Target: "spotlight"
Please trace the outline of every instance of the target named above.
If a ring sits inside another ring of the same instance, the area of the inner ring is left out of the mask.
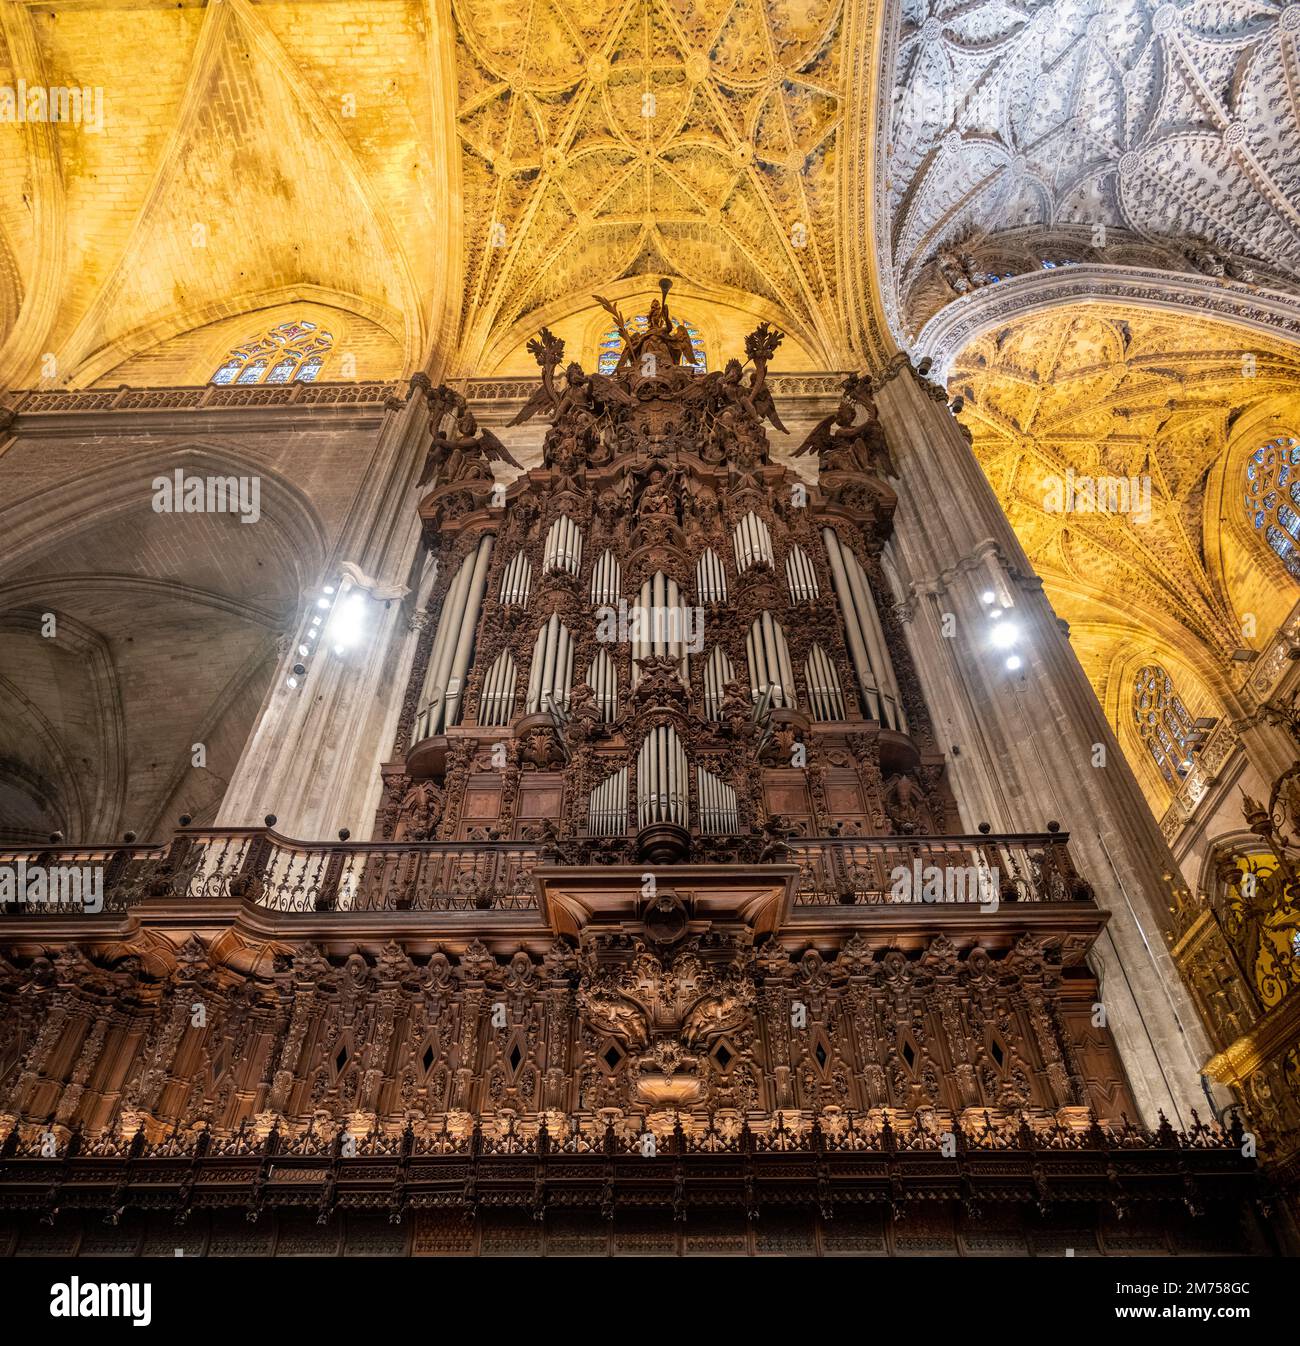
[[[1011,671],[1017,670],[1021,667],[1022,661],[1019,655],[1010,655],[1005,662],[1005,667]]]
[[[328,633],[334,643],[335,653],[341,653],[345,649],[358,643],[361,638],[364,624],[364,599],[361,594],[352,593],[336,610],[329,624]]]
[[[289,676],[286,680],[286,685],[291,689],[298,687],[298,678],[294,676]]]
[[[328,600],[324,598],[318,600],[317,605],[318,608],[328,610],[330,606],[330,604]]]
[[[1019,636],[1019,630],[1011,623],[1007,622],[998,624],[994,629],[992,635],[992,644],[999,649],[1008,649],[1014,645]]]
[[[993,591],[987,589],[981,596],[981,601],[986,604],[994,603],[996,596]]]

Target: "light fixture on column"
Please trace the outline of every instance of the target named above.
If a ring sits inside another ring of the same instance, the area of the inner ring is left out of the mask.
[[[1007,671],[1016,672],[1023,666],[1023,657],[1015,651],[1022,634],[1018,626],[1008,619],[1012,611],[1010,605],[1003,606],[995,603],[989,614],[992,624],[990,643],[994,649],[1005,652],[1006,656],[1004,666]]]
[[[335,655],[341,655],[361,641],[365,627],[365,600],[361,592],[353,591],[341,596],[336,601],[327,629],[327,634],[332,643]]]
[[[998,620],[994,627],[991,638],[992,645],[999,650],[1009,650],[1016,644],[1020,634],[1019,629],[1011,622]]]
[[[310,613],[296,643],[296,660],[284,684],[293,691],[304,683],[311,659],[317,654],[323,634],[337,657],[363,644],[369,632],[367,599],[372,599],[386,606],[406,595],[405,587],[381,586],[350,562],[344,562],[335,581],[322,585],[311,602]]]

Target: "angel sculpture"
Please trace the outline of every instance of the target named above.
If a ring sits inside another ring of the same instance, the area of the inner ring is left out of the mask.
[[[836,410],[817,424],[792,456],[797,457],[813,451],[817,453],[820,473],[855,472],[871,475],[893,475],[892,465],[874,404],[866,382],[851,376],[844,386],[844,394]],[[867,410],[867,417],[861,424],[857,424],[857,406]]]
[[[752,731],[754,724],[754,704],[752,696],[738,679],[731,679],[724,686],[722,699],[718,708],[717,719],[729,729],[732,738],[743,739]]]
[[[768,363],[784,339],[784,333],[769,328],[768,322],[763,321],[745,340],[746,355],[755,368],[749,384],[745,391],[745,402],[747,409],[759,419],[768,419],[779,431],[786,432],[775,411],[775,405],[766,385]]]
[[[645,332],[630,332],[619,309],[605,297],[598,295],[591,296],[613,317],[618,332],[624,343],[615,371],[636,367],[643,375],[654,376],[660,364],[666,369],[676,365],[693,365],[694,351],[688,328],[680,321],[674,326],[668,307],[668,293],[672,282],[664,278],[660,283],[663,300],[653,300],[649,307]]]
[[[563,385],[557,387],[554,374],[564,356],[564,342],[544,327],[538,337],[528,342],[527,347],[541,369],[542,384],[509,424],[513,426],[525,423],[535,415],[548,409],[552,423],[566,422],[577,432],[592,429],[610,405],[635,406],[635,400],[610,379],[598,374],[588,375],[576,361],[568,365],[563,376]]]
[[[522,468],[498,437],[488,429],[478,426],[476,419],[463,403],[450,434],[437,433],[427,459],[420,486],[437,470],[444,483],[463,481],[493,482],[494,477],[489,464],[495,461],[503,462],[518,470]]]
[[[707,374],[700,380],[698,391],[692,394],[690,400],[702,402],[709,417],[716,422],[730,408],[737,409],[747,421],[757,426],[766,420],[783,433],[788,433],[778,414],[771,394],[766,386],[767,364],[783,339],[783,333],[772,330],[765,321],[746,338],[746,352],[755,369],[748,383],[744,377],[744,364],[734,358],[729,360],[723,370]]]

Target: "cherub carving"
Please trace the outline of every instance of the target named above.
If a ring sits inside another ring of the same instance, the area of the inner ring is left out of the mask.
[[[644,1047],[648,1041],[646,1014],[642,1007],[607,983],[584,976],[578,988],[577,1000],[587,1024],[598,1032],[613,1036],[635,1051]]]
[[[909,775],[901,774],[891,778],[885,785],[885,810],[888,817],[899,833],[908,834],[927,832],[931,830],[931,819],[927,797],[915,780]]]
[[[597,732],[601,722],[600,710],[597,705],[594,689],[582,678],[572,690],[570,695],[566,735],[575,744],[589,741]]]
[[[720,704],[718,718],[728,729],[732,737],[737,739],[747,736],[754,726],[754,707],[752,698],[747,688],[737,679],[733,679],[725,684],[723,698]]]

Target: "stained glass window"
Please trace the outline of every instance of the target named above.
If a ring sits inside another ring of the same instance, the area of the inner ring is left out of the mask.
[[[1279,557],[1292,577],[1300,582],[1300,440],[1282,434],[1258,448],[1247,460],[1244,501],[1250,523]]]
[[[598,372],[605,375],[612,374],[616,369],[623,345],[622,339],[617,328],[612,328],[602,337],[598,346]],[[693,367],[698,374],[707,373],[707,363],[702,335],[692,323],[687,320],[684,324],[690,337],[694,358]],[[627,330],[636,333],[646,332],[648,326],[648,316],[640,315],[627,320]],[[674,329],[680,320],[673,319]]]
[[[1138,731],[1166,782],[1175,789],[1191,768],[1195,727],[1167,672],[1157,664],[1141,668],[1134,679],[1133,711]]]
[[[235,347],[210,379],[213,384],[286,384],[292,382],[311,382],[317,379],[326,355],[332,348],[334,338],[331,333],[306,320],[279,324],[264,335]]]

